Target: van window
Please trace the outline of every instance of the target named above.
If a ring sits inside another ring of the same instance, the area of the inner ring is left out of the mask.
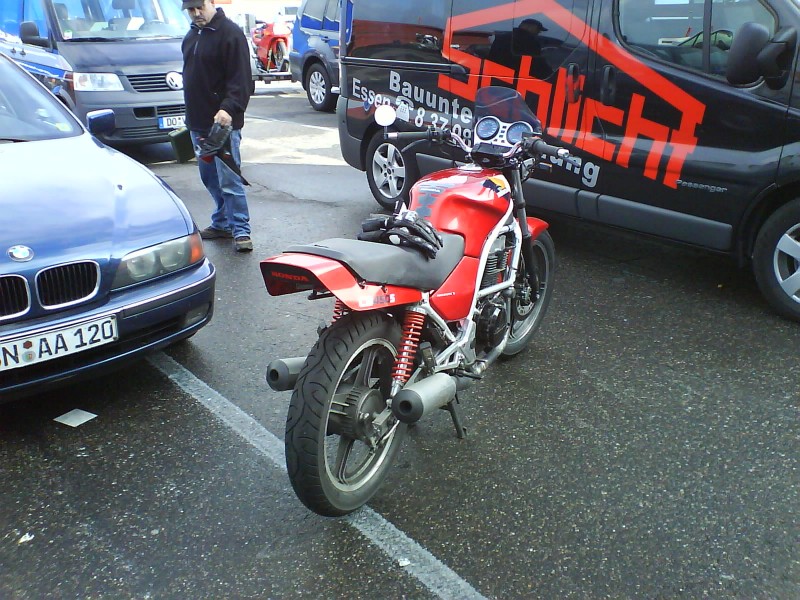
[[[731,44],[736,32],[744,22],[755,22],[765,25],[772,35],[776,29],[776,20],[765,4],[759,0],[620,0],[618,28],[622,39],[629,48],[639,54],[669,62],[687,68],[720,77],[724,76]],[[709,31],[704,30],[704,12],[709,3],[711,11],[711,27]]]
[[[66,40],[79,40],[83,38],[134,39],[153,37],[183,38],[190,25],[187,14],[181,10],[181,0],[52,0],[53,7],[62,36]]]
[[[305,6],[303,13],[304,17],[309,17],[320,23],[322,22],[325,12],[327,0],[308,0]]]
[[[539,11],[531,3],[517,2],[514,7],[513,15],[506,15],[487,13],[485,0],[454,0],[454,14],[472,13],[484,15],[480,18],[481,24],[455,29],[452,41],[461,51],[484,59],[490,64],[483,66],[490,71],[495,64],[510,70],[522,77],[548,78],[561,66],[565,58],[578,45],[578,40],[551,18],[547,11]],[[560,0],[559,4],[573,13],[577,19],[584,19],[587,13],[587,0]],[[498,74],[508,71],[496,70]]]
[[[348,45],[347,54],[352,57],[412,62],[443,63],[442,44],[446,22],[450,15],[450,2],[424,0],[419,2],[394,3],[390,2],[361,2],[358,7],[358,17],[353,19],[351,39]]]

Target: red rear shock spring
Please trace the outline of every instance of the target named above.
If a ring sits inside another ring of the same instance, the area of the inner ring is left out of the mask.
[[[332,321],[334,322],[349,312],[349,310],[345,304],[340,300],[336,299],[333,311]]]
[[[425,320],[426,314],[411,310],[407,310],[405,314],[401,341],[393,368],[392,375],[394,380],[401,384],[405,384],[412,374],[416,355],[419,345],[422,330]]]

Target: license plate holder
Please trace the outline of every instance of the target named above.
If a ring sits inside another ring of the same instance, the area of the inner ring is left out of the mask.
[[[159,117],[158,124],[159,122],[159,129],[177,129],[184,126],[185,116],[183,115],[175,115],[171,116],[165,116]]]
[[[119,337],[116,314],[112,314],[80,323],[42,331],[8,340],[0,343],[0,372],[41,363],[50,360],[77,353],[116,341]]]

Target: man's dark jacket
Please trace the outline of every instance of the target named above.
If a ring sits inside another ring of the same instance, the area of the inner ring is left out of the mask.
[[[244,122],[244,114],[249,100],[252,83],[249,46],[242,30],[231,20],[227,18],[221,9],[217,9],[216,14],[206,26],[201,28],[192,24],[182,43],[184,62],[183,76],[186,126],[193,131],[206,132],[211,128],[214,116],[220,108],[231,114],[233,129],[242,129]]]

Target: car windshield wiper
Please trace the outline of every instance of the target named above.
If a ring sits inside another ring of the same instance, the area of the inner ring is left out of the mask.
[[[31,141],[26,139],[6,138],[0,138],[0,143],[15,143],[24,142]]]
[[[124,41],[130,38],[111,37],[95,36],[91,36],[89,37],[74,37],[69,40],[71,42],[115,42]]]

